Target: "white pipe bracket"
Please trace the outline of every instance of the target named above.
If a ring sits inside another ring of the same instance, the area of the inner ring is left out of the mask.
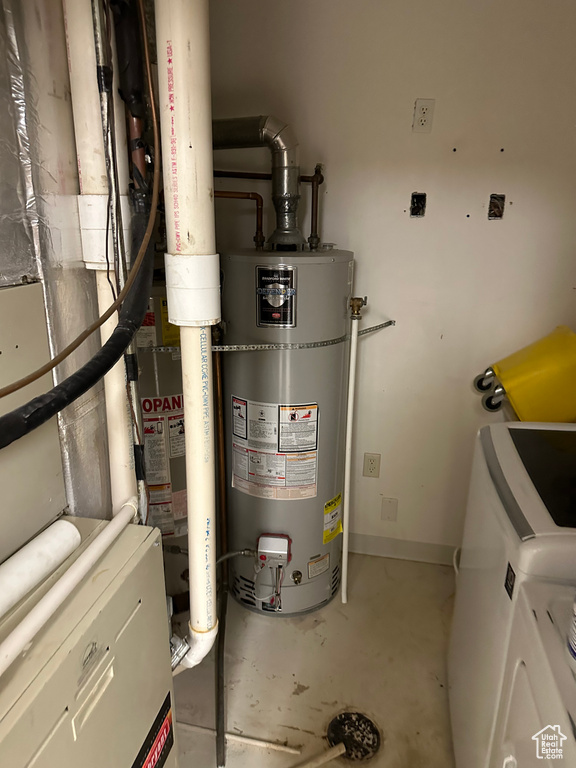
[[[166,280],[169,320],[174,325],[195,327],[215,325],[221,320],[220,295],[220,263],[218,254],[191,255],[165,253]]]

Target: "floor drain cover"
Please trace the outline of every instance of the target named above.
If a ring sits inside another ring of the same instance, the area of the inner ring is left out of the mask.
[[[332,747],[343,742],[346,748],[345,758],[355,761],[367,760],[374,756],[379,749],[381,741],[379,731],[375,724],[366,716],[357,712],[345,712],[338,715],[330,722],[327,735],[328,741]]]

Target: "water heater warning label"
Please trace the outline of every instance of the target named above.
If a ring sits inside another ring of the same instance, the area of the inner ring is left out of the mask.
[[[318,404],[308,405],[279,405],[280,422],[279,441],[279,450],[285,452],[297,452],[305,450],[315,450],[317,446],[318,422]]]
[[[315,497],[317,492],[318,438],[318,407],[317,403],[290,405],[256,402],[232,396],[232,451],[233,455],[232,486],[244,493],[257,497],[284,500],[293,500]]]
[[[342,494],[340,493],[332,499],[324,504],[324,522],[323,543],[326,544],[331,541],[343,531],[342,522],[342,510],[341,506],[342,498]]]
[[[187,527],[185,492],[173,491],[170,460],[185,456],[185,426],[182,394],[175,395],[141,398],[144,439],[144,457],[150,497],[148,522],[160,529],[163,535],[179,535],[186,533]]]

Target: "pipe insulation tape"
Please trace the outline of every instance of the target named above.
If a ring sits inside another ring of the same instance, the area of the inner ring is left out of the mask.
[[[167,295],[169,318],[170,323],[180,326],[201,326],[217,324],[221,318],[220,293],[220,267],[218,254],[190,255],[165,253]]]

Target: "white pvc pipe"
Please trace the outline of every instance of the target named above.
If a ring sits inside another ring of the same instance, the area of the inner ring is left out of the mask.
[[[81,536],[78,530],[72,523],[62,519],[55,522],[0,565],[0,620],[16,604],[54,571],[74,552],[81,542]]]
[[[107,277],[105,259],[108,199],[108,184],[101,121],[100,100],[96,75],[96,60],[91,0],[63,0],[74,125],[81,196],[89,196],[95,215],[85,215],[90,209],[81,204],[81,216],[83,257],[88,268],[96,269],[96,279],[100,314],[108,308],[114,299]],[[137,486],[134,467],[134,452],[131,415],[127,397],[125,366],[122,358],[104,378],[112,506],[113,515],[118,513],[125,499],[137,494]],[[116,130],[116,142],[120,188],[121,193],[126,194],[128,190],[128,163],[124,114],[124,106],[115,94]],[[116,312],[100,330],[102,345],[108,339],[118,321]],[[110,280],[114,283],[115,275],[113,267],[110,271]],[[100,221],[94,221],[96,214]]]
[[[91,0],[62,0],[67,43],[68,61],[80,189],[82,195],[108,195],[107,174],[101,123],[100,99],[96,74],[96,58]],[[118,93],[117,74],[115,70],[114,97],[116,141],[120,194],[128,194],[129,175],[126,134],[123,104]]]
[[[208,0],[156,0],[155,6],[167,239],[166,274],[169,321],[181,327],[181,341],[184,407],[187,422],[185,433],[190,585],[190,618],[188,643],[192,648],[183,661],[183,666],[196,666],[212,648],[217,631],[215,554],[216,542],[214,427],[212,401],[212,371],[210,326],[220,321],[219,260],[215,250],[212,151]]]
[[[260,748],[296,755],[301,755],[301,749],[292,747],[285,744],[246,736],[229,732],[225,733],[226,740]],[[177,720],[176,725],[191,731],[202,734],[216,735],[216,730],[211,728],[196,725]]]
[[[134,465],[134,451],[131,414],[127,397],[125,364],[122,356],[104,378],[105,395],[112,508],[113,516],[118,513],[125,499],[137,495],[137,483]],[[105,312],[113,301],[112,290],[105,271],[96,270],[96,279],[99,313]],[[118,316],[116,312],[101,326],[100,333],[102,345],[108,340],[118,321]]]
[[[349,373],[347,413],[345,459],[343,513],[343,542],[341,600],[344,605],[348,600],[348,573],[350,518],[350,493],[352,450],[352,442],[354,419],[354,405],[358,332],[359,318],[352,317],[351,326]]]
[[[309,759],[299,763],[291,768],[317,768],[331,761],[345,753],[346,749],[345,745],[341,743],[318,755]]]
[[[68,60],[80,188],[81,194],[96,195],[107,195],[107,176],[101,125],[99,94],[96,78],[96,59],[94,41],[91,0],[63,0],[63,5],[68,55]]]
[[[125,503],[118,514],[104,529],[37,604],[0,645],[0,677],[29,645],[38,633],[60,607],[132,520],[138,515],[138,501],[135,496]]]

